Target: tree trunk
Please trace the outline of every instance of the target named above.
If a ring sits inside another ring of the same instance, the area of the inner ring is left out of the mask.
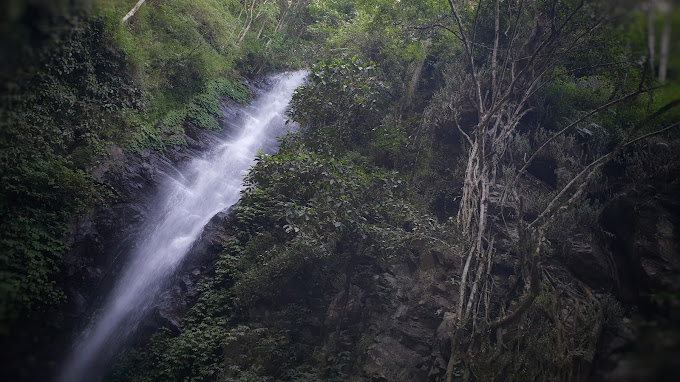
[[[670,2],[667,5],[667,9],[664,10],[664,25],[662,33],[661,42],[660,53],[659,76],[659,83],[665,83],[667,78],[667,73],[669,54],[670,47],[671,29],[671,20],[672,6]]]
[[[248,2],[244,3],[244,8],[246,15],[246,19],[243,30],[239,36],[238,40],[237,45],[240,45],[244,39],[253,23],[254,18],[254,14],[255,0],[252,0],[252,2],[250,5],[250,9],[248,9]]]
[[[252,19],[250,19],[244,29],[240,37],[239,36],[238,45],[239,45],[242,43],[250,28],[252,24]]]
[[[656,41],[655,32],[655,22],[656,0],[649,0],[648,4],[647,25],[647,38],[649,59],[649,63],[652,75],[654,77],[655,69],[655,39]]]
[[[121,21],[122,23],[125,22],[134,15],[145,1],[146,0],[139,0],[133,8],[123,17]]]
[[[257,37],[258,41],[260,39],[266,24],[267,23],[262,23],[262,24],[259,30],[258,29]]]
[[[278,33],[281,29],[282,32],[288,13],[292,6],[294,8],[295,3],[291,1],[291,2],[288,3],[288,5],[282,14],[275,28],[274,33]]]
[[[414,70],[409,86],[407,96],[407,105],[411,104],[418,82],[420,79],[424,65],[426,59],[429,46],[431,42],[430,38],[425,40],[423,49],[424,53],[423,58],[419,60]]]

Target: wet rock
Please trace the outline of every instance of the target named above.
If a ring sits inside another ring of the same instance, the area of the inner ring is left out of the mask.
[[[157,302],[157,307],[155,310],[155,317],[149,325],[153,327],[158,325],[166,327],[177,333],[181,332],[181,318],[188,308],[188,302],[186,298],[186,292],[176,284],[175,286],[161,295]]]
[[[435,258],[435,254],[430,251],[423,251],[420,256],[420,269],[425,270],[429,270],[435,268],[438,264],[438,260],[436,256]]]
[[[617,329],[614,335],[599,352],[599,356],[603,358],[600,370],[596,371],[592,379],[596,381],[628,382],[657,381],[666,381],[675,380],[680,370],[680,331],[676,323],[668,322],[664,323],[640,321],[638,317],[633,325],[640,326],[634,331],[628,329],[628,333],[622,333],[622,329]]]

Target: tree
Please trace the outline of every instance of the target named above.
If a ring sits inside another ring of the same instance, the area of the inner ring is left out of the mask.
[[[276,16],[280,10],[274,1],[264,0],[243,0],[243,8],[239,14],[239,18],[243,15],[245,15],[244,25],[238,39],[238,44],[241,44],[245,38],[253,24],[263,18],[275,20]],[[257,35],[258,39],[260,37],[265,24],[263,23]]]
[[[348,60],[332,59],[318,64],[312,67],[309,77],[310,84],[295,92],[292,100],[291,117],[309,128],[312,134],[317,133],[321,135],[321,142],[331,142],[350,147],[356,146],[365,135],[367,126],[376,127],[380,122],[378,118],[379,112],[386,104],[385,86],[380,77],[380,69],[372,62],[365,64],[355,57]]]
[[[592,116],[617,104],[654,90],[640,86],[628,93],[611,99],[555,132],[518,168],[512,168],[513,175],[502,173],[501,165],[522,120],[531,110],[531,100],[543,88],[571,72],[588,68],[567,69],[564,64],[580,51],[588,49],[614,10],[610,4],[585,0],[569,1],[546,0],[540,1],[519,1],[481,0],[474,6],[464,6],[453,0],[448,0],[454,26],[441,25],[460,40],[466,71],[458,75],[455,105],[460,109],[471,108],[475,126],[469,129],[459,123],[460,111],[454,111],[457,128],[469,146],[465,176],[458,216],[458,226],[468,243],[460,284],[458,305],[455,314],[456,331],[451,340],[451,355],[447,371],[447,381],[452,380],[457,349],[460,345],[462,329],[472,330],[472,340],[486,333],[493,333],[517,321],[533,303],[539,293],[542,272],[540,263],[547,231],[559,215],[575,204],[584,194],[588,185],[603,166],[614,158],[627,146],[642,138],[634,136],[651,121],[678,105],[680,100],[672,101],[627,130],[622,139],[612,150],[586,165],[560,190],[534,220],[523,222],[517,184],[535,159],[549,144]],[[507,216],[490,213],[492,205],[503,210],[508,203],[514,205],[519,229],[516,245],[523,253],[521,281],[525,288],[519,300],[506,310],[492,307],[489,299],[493,286],[490,280],[490,273],[498,250],[496,246],[498,225]],[[672,124],[659,131],[665,131],[676,125]]]

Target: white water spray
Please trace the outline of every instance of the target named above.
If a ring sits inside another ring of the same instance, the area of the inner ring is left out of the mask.
[[[180,179],[169,179],[161,187],[159,197],[162,202],[146,224],[146,228],[134,248],[130,262],[122,272],[105,305],[90,326],[80,337],[58,380],[62,382],[92,381],[101,379],[113,357],[120,352],[143,318],[154,305],[154,300],[162,291],[163,284],[181,262],[204,227],[214,215],[238,201],[244,175],[252,164],[258,151],[273,148],[277,137],[286,133],[284,112],[291,99],[292,93],[302,82],[306,75],[305,71],[276,76],[274,88],[254,102],[240,132],[214,149],[206,158],[195,159]]]

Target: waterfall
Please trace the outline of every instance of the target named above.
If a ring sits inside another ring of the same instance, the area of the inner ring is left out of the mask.
[[[275,148],[278,137],[286,133],[284,112],[291,99],[292,93],[304,80],[307,72],[295,72],[276,76],[273,88],[257,98],[247,110],[245,120],[237,131],[229,138],[222,142],[203,158],[194,159],[179,179],[169,179],[161,185],[156,210],[152,212],[131,253],[130,260],[121,273],[103,308],[95,316],[89,327],[77,340],[58,381],[65,382],[95,381],[101,379],[112,359],[121,352],[140,322],[154,305],[154,301],[162,291],[164,283],[177,268],[205,226],[214,215],[237,202],[242,188],[243,177],[253,162],[257,152]]]

